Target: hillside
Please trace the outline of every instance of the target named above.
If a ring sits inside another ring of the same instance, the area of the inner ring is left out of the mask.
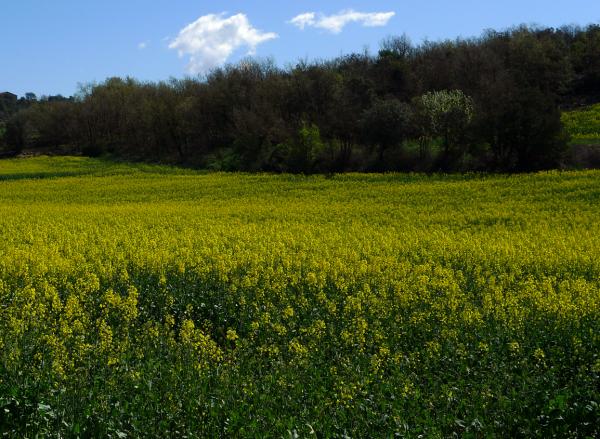
[[[571,137],[573,142],[577,143],[596,144],[600,144],[600,104],[596,104],[594,105],[585,107],[563,113],[562,118],[563,123]]]

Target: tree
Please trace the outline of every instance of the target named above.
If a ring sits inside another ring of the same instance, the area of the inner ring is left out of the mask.
[[[414,48],[411,40],[405,32],[402,36],[391,36],[384,39],[380,44],[379,57],[390,56],[401,59],[406,59],[414,54]]]
[[[490,94],[490,98],[482,112],[478,123],[480,132],[484,140],[490,144],[494,156],[493,165],[496,169],[507,171],[530,171],[560,166],[567,150],[567,136],[562,125],[559,109],[553,97],[545,94],[536,87],[532,87],[523,89],[509,84],[504,84],[493,89]]]
[[[362,123],[363,137],[366,142],[371,145],[378,148],[378,166],[383,166],[384,154],[387,149],[400,145],[407,139],[411,132],[411,125],[412,109],[409,105],[393,98],[378,101],[364,112],[362,116]]]
[[[5,131],[4,138],[7,145],[11,148],[13,152],[18,153],[22,152],[27,142],[27,120],[19,114],[17,114],[7,121]]]
[[[318,158],[323,151],[324,143],[322,142],[319,128],[314,124],[303,122],[302,123],[295,139],[288,145],[284,146],[287,150],[287,170],[296,173],[303,173],[307,174],[312,173],[316,170]]]
[[[418,102],[419,109],[422,113],[423,132],[428,138],[441,137],[443,144],[442,166],[446,168],[451,165],[451,161],[462,155],[466,151],[467,131],[473,118],[474,106],[472,98],[466,95],[461,90],[428,92],[421,97]]]

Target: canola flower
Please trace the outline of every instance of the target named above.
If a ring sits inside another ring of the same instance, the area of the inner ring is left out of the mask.
[[[332,178],[281,175],[207,174],[158,166],[118,164],[85,158],[40,158],[0,161],[0,431],[5,436],[124,437],[252,437],[256,436],[391,437],[501,436],[506,437],[592,437],[600,435],[600,171],[554,172],[515,176],[338,175]]]

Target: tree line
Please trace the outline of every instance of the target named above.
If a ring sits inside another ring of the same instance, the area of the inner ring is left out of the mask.
[[[558,29],[521,26],[503,31],[487,31],[477,38],[413,44],[406,35],[384,39],[377,53],[356,53],[329,60],[298,63],[281,69],[271,60],[248,59],[214,70],[201,77],[145,83],[131,78],[110,78],[102,83],[81,86],[75,97],[37,99],[29,95],[14,111],[0,111],[0,143],[6,151],[18,152],[26,150],[112,156],[132,160],[158,161],[221,170],[288,172],[401,171],[501,171],[516,172],[561,167],[568,161],[568,139],[560,120],[561,109],[600,100],[600,25],[584,27],[567,26]]]

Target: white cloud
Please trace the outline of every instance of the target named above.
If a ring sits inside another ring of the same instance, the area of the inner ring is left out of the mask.
[[[308,26],[323,29],[335,34],[340,33],[347,24],[354,22],[359,23],[366,27],[378,27],[385,26],[396,13],[392,11],[388,12],[374,12],[368,13],[355,11],[350,9],[331,15],[317,14],[314,12],[308,12],[300,14],[290,20],[289,23],[294,25],[299,28],[303,29]]]
[[[146,42],[140,42],[138,45],[138,49],[141,50],[146,49],[148,45],[148,43]]]
[[[269,32],[265,33],[253,27],[250,23],[246,15],[241,13],[225,18],[225,13],[202,16],[181,30],[176,38],[170,42],[169,48],[178,50],[179,57],[189,55],[190,61],[187,68],[190,73],[203,73],[224,63],[238,48],[247,47],[250,55],[255,53],[257,46],[265,42],[278,37],[275,33]]]
[[[290,20],[289,22],[294,25],[303,30],[306,26],[314,26],[316,22],[315,18],[316,14],[313,12],[303,13],[298,15]]]

